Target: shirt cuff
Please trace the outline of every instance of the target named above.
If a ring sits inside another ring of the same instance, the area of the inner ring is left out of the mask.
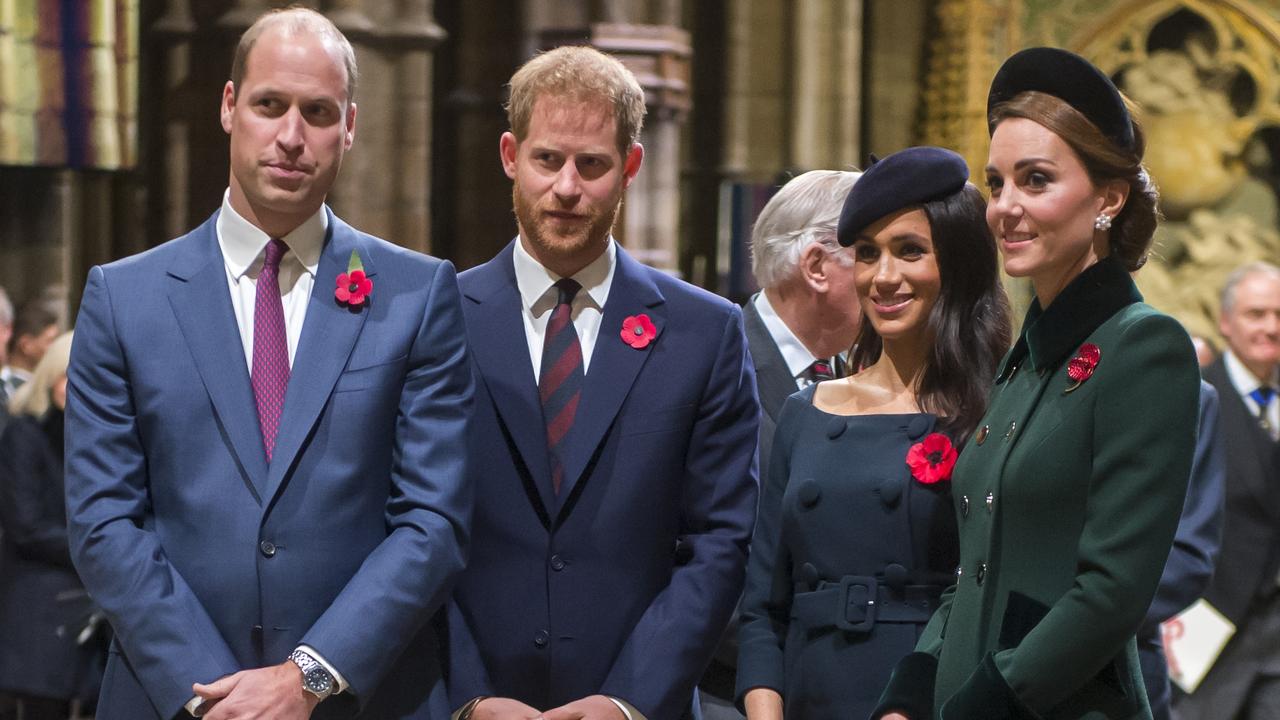
[[[333,694],[338,694],[346,691],[349,686],[341,674],[329,663],[325,659],[320,653],[309,645],[301,644],[296,648],[305,652],[314,659],[333,677],[336,687]]]
[[[624,700],[611,696],[606,696],[610,700],[620,709],[627,720],[648,720],[645,716]]]
[[[192,698],[184,707],[188,713],[194,717],[202,717],[205,711],[203,707],[203,698],[197,695]]]

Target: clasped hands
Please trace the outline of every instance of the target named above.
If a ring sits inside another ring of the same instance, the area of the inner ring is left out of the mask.
[[[603,695],[592,695],[543,712],[519,701],[509,698],[494,697],[486,698],[477,704],[471,714],[471,720],[627,720],[622,711],[611,699]]]
[[[290,660],[279,665],[237,672],[209,684],[194,683],[193,690],[204,701],[201,706],[204,720],[307,720],[321,700],[303,688],[301,670]]]

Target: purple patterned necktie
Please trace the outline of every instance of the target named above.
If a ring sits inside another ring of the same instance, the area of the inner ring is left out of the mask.
[[[584,378],[581,347],[572,318],[572,300],[581,288],[580,284],[571,279],[563,279],[554,284],[559,293],[557,303],[551,314],[545,334],[539,380],[539,392],[547,434],[548,447],[550,454],[553,489],[558,495],[563,479],[564,470],[560,452],[574,420]]]
[[[273,238],[266,246],[264,261],[256,286],[251,380],[267,461],[272,458],[290,372],[287,338],[278,274],[280,261],[289,248],[282,240]]]

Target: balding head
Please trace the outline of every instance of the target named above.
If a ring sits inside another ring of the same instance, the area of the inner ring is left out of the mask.
[[[306,33],[321,39],[341,61],[346,73],[347,104],[354,103],[358,76],[358,71],[354,51],[349,41],[327,17],[309,8],[289,8],[270,11],[259,17],[241,37],[233,59],[231,79],[237,94],[247,69],[249,56],[258,39],[268,30],[276,29],[287,34]]]

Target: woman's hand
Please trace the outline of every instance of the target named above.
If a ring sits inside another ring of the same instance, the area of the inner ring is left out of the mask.
[[[748,691],[744,697],[744,706],[748,720],[783,720],[783,703],[781,695],[771,688],[757,687]]]

